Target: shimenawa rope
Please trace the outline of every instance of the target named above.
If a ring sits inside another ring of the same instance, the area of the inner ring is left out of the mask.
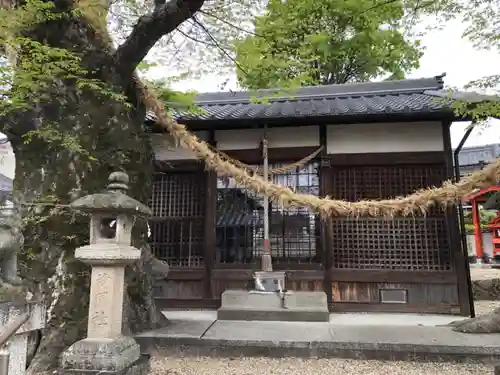
[[[309,155],[303,158],[298,161],[291,164],[280,167],[270,169],[268,172],[269,175],[278,174],[284,173],[290,170],[300,168],[308,163],[318,155],[322,151],[324,147],[320,146],[319,148]],[[242,169],[244,169],[253,173],[258,173],[262,175],[260,171],[261,167],[257,166],[251,166],[231,157],[222,151],[215,148],[211,145],[207,143],[207,145],[211,151],[220,156],[222,160],[225,160],[229,162]]]
[[[207,167],[213,169],[219,176],[230,177],[234,178],[238,184],[244,185],[257,194],[267,195],[272,200],[279,203],[282,207],[299,206],[306,207],[326,218],[332,216],[380,216],[391,217],[397,215],[408,216],[417,213],[426,214],[431,207],[440,206],[444,209],[448,206],[453,204],[462,197],[480,188],[497,184],[500,179],[500,158],[496,159],[482,170],[474,173],[468,178],[454,184],[450,181],[444,182],[441,187],[422,189],[404,197],[397,197],[393,199],[375,200],[367,200],[355,202],[349,202],[331,199],[327,197],[322,198],[306,194],[294,193],[291,189],[266,181],[257,173],[251,175],[249,171],[232,163],[210,149],[209,145],[189,132],[184,126],[169,118],[165,112],[164,105],[157,97],[154,92],[141,81],[135,72],[133,78],[138,90],[142,92],[146,107],[154,112],[160,125],[166,129],[181,147],[191,150],[199,159],[204,161]],[[87,17],[87,21],[112,49],[111,39],[107,30],[94,22],[91,17]]]
[[[469,178],[454,184],[449,181],[444,182],[442,186],[438,188],[434,187],[420,190],[408,196],[382,200],[370,200],[351,202],[330,199],[329,197],[322,198],[311,195],[295,193],[290,189],[267,181],[257,174],[251,175],[247,170],[240,168],[228,161],[223,159],[209,148],[206,143],[200,140],[186,129],[184,125],[179,124],[167,116],[163,106],[152,91],[137,79],[138,88],[142,89],[147,106],[154,112],[160,125],[164,127],[181,146],[190,150],[200,159],[205,161],[207,167],[216,171],[218,175],[234,178],[238,184],[244,185],[257,194],[267,194],[269,198],[284,206],[303,206],[308,208],[324,217],[333,216],[391,216],[398,215],[407,216],[416,213],[424,214],[432,207],[437,205],[445,208],[476,189],[496,184],[500,178],[500,157],[480,171],[473,173]]]

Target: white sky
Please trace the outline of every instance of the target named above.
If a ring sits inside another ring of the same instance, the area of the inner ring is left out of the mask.
[[[500,74],[500,52],[475,50],[471,43],[461,38],[463,27],[462,22],[454,21],[447,23],[443,29],[429,32],[423,39],[422,43],[425,48],[425,53],[420,62],[420,68],[410,74],[409,78],[431,77],[446,72],[445,85],[453,87],[461,87],[470,81],[488,75]],[[235,76],[219,75],[212,74],[198,80],[187,80],[176,83],[173,88],[180,90],[195,90],[199,92],[205,92],[218,91],[221,84],[229,79],[225,89],[238,90]],[[491,120],[492,126],[482,130],[474,130],[464,147],[500,143],[500,120]],[[454,123],[451,128],[452,146],[455,147],[460,141],[468,123]],[[159,67],[151,71],[150,75],[158,79],[165,70],[165,67]]]
[[[425,53],[420,62],[420,68],[410,74],[407,78],[416,78],[431,77],[446,72],[445,85],[460,88],[472,80],[488,75],[500,74],[500,53],[496,51],[488,51],[476,50],[471,43],[461,38],[463,27],[462,22],[454,21],[447,23],[443,29],[429,32],[421,41],[425,48]],[[229,78],[229,82],[225,89],[238,90],[235,76],[218,76],[214,74],[199,80],[186,80],[175,84],[174,88],[181,90],[195,90],[199,92],[205,92],[218,91],[221,84]],[[489,128],[482,130],[474,130],[464,146],[475,146],[496,143],[500,143],[500,121],[494,120]],[[467,123],[454,123],[451,128],[452,146],[457,146],[463,136]],[[159,73],[153,72],[154,77],[158,77]]]

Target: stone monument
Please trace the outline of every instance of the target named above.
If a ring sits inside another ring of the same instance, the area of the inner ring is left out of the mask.
[[[23,283],[18,274],[17,260],[19,251],[22,247],[24,242],[22,231],[20,216],[15,206],[10,207],[3,205],[0,209],[0,270],[1,274],[0,285],[0,321],[1,341],[7,340],[0,349],[2,362],[0,370],[9,375],[24,375],[26,370],[28,349],[28,337],[30,333],[45,328],[46,310],[43,304],[33,300],[33,295]],[[8,330],[11,334],[10,338]]]
[[[134,263],[141,258],[141,251],[131,245],[132,231],[137,217],[146,217],[151,215],[151,210],[143,204],[126,195],[129,179],[126,173],[115,172],[110,175],[107,191],[77,199],[71,204],[71,208],[90,213],[90,244],[77,249],[74,257],[92,266],[88,326],[87,338],[73,344],[62,354],[61,369],[64,374],[97,374],[103,372],[110,374],[123,374],[132,375],[147,374],[149,370],[149,356],[140,356],[140,349],[134,338],[122,335],[122,318],[124,295],[124,279],[125,265]]]

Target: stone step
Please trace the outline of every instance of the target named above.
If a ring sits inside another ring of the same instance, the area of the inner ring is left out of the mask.
[[[287,292],[282,295],[274,292],[257,292],[241,290],[226,290],[221,297],[221,306],[217,312],[217,320],[265,321],[329,322],[329,314],[326,293],[322,292],[297,291],[291,292]]]
[[[135,336],[143,351],[148,351],[151,346],[165,355],[199,356],[232,357],[245,356],[323,358],[339,358],[421,361],[445,361],[460,362],[475,361],[495,365],[500,364],[500,334],[466,334],[454,332],[448,327],[407,325],[366,325],[321,323],[248,321],[216,321],[208,319],[200,320],[172,320],[170,326],[161,330],[148,332]],[[409,313],[408,324],[412,318]]]
[[[230,308],[220,307],[217,312],[217,316],[218,320],[243,321],[272,321],[309,322],[327,322],[329,319],[329,313],[328,309],[292,309],[270,308],[263,309],[241,308]]]

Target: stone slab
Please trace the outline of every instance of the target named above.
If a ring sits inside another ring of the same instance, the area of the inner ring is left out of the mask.
[[[217,316],[218,320],[231,321],[278,321],[301,322],[324,322],[329,320],[329,312],[309,310],[272,309],[243,309],[219,308]]]
[[[454,321],[465,319],[468,318],[458,316],[441,314],[391,313],[330,313],[330,323],[336,325],[361,326],[390,326],[394,327],[405,326],[444,326]]]
[[[326,293],[322,292],[309,292],[301,291],[284,293],[284,301],[279,293],[263,293],[241,290],[228,290],[223,293],[221,297],[221,306],[217,312],[217,320],[267,321],[294,321],[317,322],[327,322],[329,319],[329,314]]]
[[[277,322],[216,321],[202,337],[180,337],[165,330],[161,333],[153,331],[141,335],[136,338],[143,349],[154,343],[155,347],[168,353],[179,352],[183,355],[203,355],[223,357],[241,356],[296,357],[350,358],[391,360],[464,361],[477,361],[490,364],[497,364],[500,360],[500,334],[465,334],[452,331],[450,327],[416,326],[398,326],[336,325],[331,323]]]
[[[215,319],[213,320],[203,320],[199,321],[191,320],[170,320],[168,326],[164,328],[157,330],[138,334],[136,337],[142,337],[140,336],[150,337],[151,334],[158,335],[161,337],[186,338],[201,338],[214,323]]]
[[[75,370],[98,370],[116,372],[124,370],[140,358],[140,349],[136,341],[132,337],[124,336],[113,339],[98,339],[86,338],[75,343],[68,348],[62,353],[61,360],[61,368]]]
[[[58,370],[57,373],[60,375],[108,375],[148,375],[150,371],[150,355],[145,354],[141,354],[138,360],[126,368],[118,371],[96,370],[85,370],[63,369]]]
[[[212,324],[217,318],[217,312],[214,310],[163,310],[162,313],[169,321],[181,321],[185,320],[204,321],[210,321]]]

